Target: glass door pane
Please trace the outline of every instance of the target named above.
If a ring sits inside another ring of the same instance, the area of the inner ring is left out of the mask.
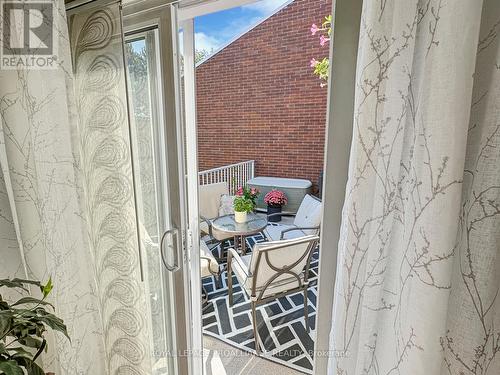
[[[160,19],[160,24],[126,34],[125,51],[128,74],[128,85],[133,161],[138,222],[144,279],[148,295],[151,354],[153,374],[176,374],[185,373],[188,361],[183,357],[178,355],[178,351],[187,349],[187,319],[185,312],[183,259],[182,255],[182,234],[184,230],[182,210],[183,195],[182,166],[182,147],[177,146],[179,126],[175,55],[172,53],[174,41],[171,37],[170,14],[167,10]]]
[[[131,128],[134,172],[139,232],[140,237],[143,273],[149,299],[150,323],[153,374],[168,374],[168,357],[162,354],[168,352],[168,342],[169,326],[166,320],[168,312],[165,307],[168,296],[163,288],[164,282],[159,242],[165,226],[166,216],[161,203],[163,202],[162,192],[165,187],[161,178],[160,167],[162,163],[159,150],[159,142],[160,114],[158,110],[158,94],[156,85],[158,73],[155,44],[157,30],[150,30],[146,32],[135,34],[132,39],[126,41],[125,47],[128,72],[129,100],[131,112]]]

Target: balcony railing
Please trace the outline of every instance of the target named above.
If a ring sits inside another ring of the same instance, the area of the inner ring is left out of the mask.
[[[199,172],[199,181],[200,185],[203,185],[221,182],[227,182],[229,187],[229,191],[231,195],[234,195],[238,186],[246,185],[247,181],[254,177],[255,165],[255,161],[252,160],[242,162],[202,171]]]

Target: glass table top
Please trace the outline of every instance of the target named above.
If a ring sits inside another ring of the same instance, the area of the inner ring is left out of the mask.
[[[247,213],[247,221],[244,223],[236,223],[234,219],[234,215],[227,215],[216,218],[212,222],[213,227],[218,230],[235,235],[247,235],[257,233],[263,230],[267,225],[267,218],[268,217],[252,213]]]

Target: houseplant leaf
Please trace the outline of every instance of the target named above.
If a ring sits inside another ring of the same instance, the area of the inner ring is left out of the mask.
[[[26,368],[27,372],[28,375],[45,375],[45,373],[39,365],[38,365],[32,360],[28,358],[23,357],[21,358],[16,358],[16,359],[22,366]]]
[[[39,281],[35,281],[23,279],[15,278],[11,280],[7,279],[4,279],[0,280],[0,287],[5,286],[9,288],[19,288],[28,291],[24,284],[29,284],[37,286],[41,285]]]
[[[50,278],[44,286],[40,282],[21,279],[0,280],[0,287],[19,288],[28,291],[26,285],[35,285],[39,287],[43,295],[42,299],[29,296],[23,297],[11,305],[0,296],[0,375],[44,375],[45,371],[34,361],[47,349],[47,342],[44,337],[45,331],[49,328],[61,332],[69,339],[64,321],[45,309],[48,305],[54,310],[54,306],[44,300],[54,288]],[[5,345],[6,342],[19,344],[15,347]]]
[[[44,298],[48,297],[47,296],[51,291],[53,287],[52,281],[50,276],[49,279],[46,285],[40,285],[41,290],[43,294]]]
[[[69,339],[70,339],[67,333],[67,328],[63,321],[63,320],[52,314],[44,311],[44,315],[39,317],[39,320],[48,325],[49,327],[62,333]]]
[[[43,345],[43,341],[45,341],[46,340],[41,340],[37,338],[28,336],[24,337],[19,339],[19,343],[23,345],[28,347],[37,349],[38,350]]]
[[[0,311],[0,339],[1,339],[8,333],[11,328],[12,322],[13,321],[12,314],[10,311]]]
[[[53,305],[43,300],[38,299],[33,297],[23,297],[11,305],[12,306],[16,306],[24,304],[31,304],[48,305],[52,307],[53,307]]]
[[[6,375],[24,375],[24,373],[22,369],[16,362],[12,360],[9,360],[4,362],[0,362],[0,372],[4,373]]]

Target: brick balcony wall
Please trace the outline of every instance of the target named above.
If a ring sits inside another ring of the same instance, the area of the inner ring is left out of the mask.
[[[310,179],[316,186],[323,164],[326,116],[327,87],[320,87],[320,80],[313,75],[309,65],[311,57],[322,58],[328,55],[328,48],[319,46],[319,37],[312,37],[309,30],[312,23],[319,24],[325,16],[331,13],[331,0],[296,0],[198,66],[196,70],[197,92],[199,169],[203,170],[252,159],[256,161],[256,176],[268,176]]]

